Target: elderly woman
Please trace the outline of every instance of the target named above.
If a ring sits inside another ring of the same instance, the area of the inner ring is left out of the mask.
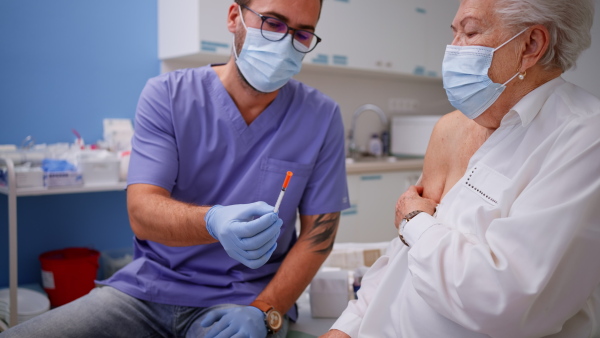
[[[426,157],[421,187],[410,187],[398,200],[396,213],[400,236],[391,243],[387,253],[374,264],[363,279],[361,290],[325,337],[570,337],[598,337],[600,333],[600,150],[600,100],[562,79],[561,73],[571,68],[582,51],[589,46],[593,12],[593,0],[463,0],[452,24],[455,39],[446,50],[443,67],[443,81],[450,101],[458,110],[443,117],[434,130]]]

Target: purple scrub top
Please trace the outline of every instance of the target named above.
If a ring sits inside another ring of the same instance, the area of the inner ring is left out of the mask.
[[[179,70],[149,79],[142,93],[137,108],[128,177],[128,184],[144,183],[159,186],[171,192],[173,199],[199,205],[228,205],[263,201],[274,206],[287,171],[292,171],[293,175],[278,213],[283,221],[277,248],[270,259],[263,267],[253,270],[229,257],[219,243],[186,247],[171,247],[147,240],[134,239],[135,251],[134,261],[102,283],[116,288],[134,297],[160,303],[185,306],[206,307],[225,303],[250,304],[272,278],[296,239],[295,225],[296,213],[311,215],[337,212],[349,207],[344,156],[344,130],[338,105],[324,94],[295,80],[290,80],[279,92],[275,100],[248,126],[211,66]],[[293,307],[288,313],[294,321],[298,314]]]

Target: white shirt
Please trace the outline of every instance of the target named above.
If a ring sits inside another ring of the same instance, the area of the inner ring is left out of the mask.
[[[434,218],[422,212],[406,224],[403,235],[411,247],[406,247],[397,238],[391,242],[388,252],[373,265],[363,279],[357,300],[351,302],[332,328],[343,331],[353,337],[461,337],[600,337],[600,100],[558,77],[529,93],[504,117],[500,126],[471,158],[466,173],[441,201]]]

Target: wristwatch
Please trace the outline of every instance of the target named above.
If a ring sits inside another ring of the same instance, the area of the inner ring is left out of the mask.
[[[405,240],[402,234],[402,233],[407,222],[423,211],[419,210],[415,210],[405,215],[400,224],[399,229],[399,237],[402,242],[407,246],[409,247],[409,245]]]
[[[258,300],[254,300],[250,305],[255,307],[261,310],[265,315],[265,323],[267,330],[267,334],[272,334],[277,332],[281,329],[283,322],[283,318],[280,312],[277,311],[274,307],[267,303],[263,301]]]

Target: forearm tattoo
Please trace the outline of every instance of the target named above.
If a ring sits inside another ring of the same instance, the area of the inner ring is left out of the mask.
[[[320,249],[315,250],[316,253],[323,254],[328,254],[332,250],[334,242],[335,235],[339,222],[339,213],[333,213],[329,214],[323,214],[318,216],[315,221],[309,233],[309,241],[311,241],[311,247],[319,247],[324,243],[328,243],[327,247]]]

